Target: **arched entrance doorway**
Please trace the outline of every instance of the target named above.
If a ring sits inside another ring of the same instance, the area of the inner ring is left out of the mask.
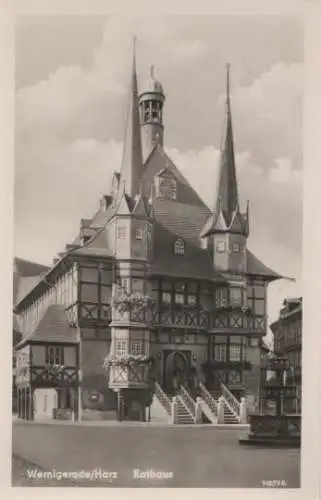
[[[186,384],[188,380],[190,369],[190,351],[165,351],[164,356],[163,385],[167,392],[173,393],[182,385]]]

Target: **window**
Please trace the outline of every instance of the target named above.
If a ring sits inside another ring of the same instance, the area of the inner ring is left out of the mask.
[[[219,253],[224,253],[226,250],[226,246],[225,241],[221,240],[216,243],[216,251]]]
[[[116,339],[115,346],[115,352],[116,356],[123,356],[127,354],[127,340],[125,339]]]
[[[83,283],[81,286],[81,300],[84,302],[92,303],[96,303],[98,300],[98,286],[95,284]]]
[[[43,401],[43,412],[47,412],[47,399],[48,395],[46,394],[44,394]]]
[[[167,292],[162,292],[162,294],[161,298],[163,303],[167,303],[167,304],[171,303],[171,293]]]
[[[138,293],[143,294],[144,292],[144,282],[142,279],[138,279],[134,278],[133,280],[132,278],[132,293]]]
[[[117,228],[117,233],[118,239],[125,239],[126,237],[126,228],[123,226],[121,226]]]
[[[157,196],[166,199],[172,200],[176,200],[177,196],[177,187],[176,180],[173,174],[166,168],[161,172],[159,173],[155,180]]]
[[[175,293],[175,303],[178,304],[184,304],[184,294],[180,293]]]
[[[215,291],[215,299],[216,307],[221,307],[227,305],[227,288],[217,288]]]
[[[142,240],[143,238],[143,229],[141,228],[137,228],[136,231],[136,240]]]
[[[240,361],[241,359],[241,346],[237,344],[230,344],[230,361]]]
[[[129,290],[129,280],[126,278],[122,278],[121,281],[121,289],[123,293],[127,293]]]
[[[240,252],[240,244],[238,243],[233,243],[232,246],[232,251],[233,253],[237,253]]]
[[[174,248],[174,254],[177,255],[184,255],[185,245],[183,240],[181,239],[179,239],[175,241]]]
[[[259,285],[250,285],[248,288],[248,305],[252,310],[255,315],[260,316],[264,316],[265,314],[265,288],[263,285],[257,286]]]
[[[197,299],[196,295],[188,295],[187,300],[188,298],[188,304],[191,305],[196,305],[197,303]]]
[[[144,340],[132,340],[131,343],[131,354],[136,355],[144,355],[145,353],[145,344]]]
[[[176,198],[176,184],[175,180],[169,179],[163,179],[160,181],[159,188],[159,196],[166,199],[175,200]]]
[[[215,344],[214,349],[214,359],[217,361],[226,361],[226,344]]]
[[[231,288],[230,289],[230,300],[232,305],[242,305],[242,289],[238,287],[233,287]]]
[[[48,346],[46,350],[46,363],[52,365],[56,364],[59,365],[63,365],[64,363],[64,349],[65,348],[61,347]]]

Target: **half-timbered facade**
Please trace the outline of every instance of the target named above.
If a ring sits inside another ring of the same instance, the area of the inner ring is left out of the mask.
[[[301,392],[302,376],[301,372],[302,366],[302,298],[289,298],[284,300],[283,306],[279,314],[279,318],[274,322],[270,326],[274,336],[274,350],[282,355],[286,356],[289,362],[289,368],[287,374],[287,383],[296,386],[296,398],[292,410],[301,413]]]
[[[40,331],[44,349],[49,345],[49,333],[43,334],[42,324],[48,312],[58,306],[74,335],[78,373],[71,382],[78,391],[79,414],[85,416],[91,411],[107,412],[117,410],[120,418],[144,419],[155,392],[167,400],[181,385],[189,391],[191,380],[201,385],[210,406],[214,392],[220,390],[233,402],[246,394],[255,398],[259,392],[261,340],[266,334],[266,304],[268,283],[281,277],[266,266],[249,250],[250,216],[249,203],[243,212],[239,202],[235,163],[229,85],[228,80],[224,138],[221,154],[217,195],[212,210],[207,207],[164,150],[163,110],[165,99],[163,87],[152,74],[139,94],[137,86],[135,58],[133,64],[128,114],[121,167],[113,176],[111,192],[102,197],[98,211],[92,218],[82,219],[77,237],[55,260],[51,269],[17,300],[15,307],[23,337],[17,351],[35,349],[33,333]],[[51,378],[48,363],[37,364],[37,380],[50,380],[60,388],[57,377]],[[65,339],[60,337],[55,345],[64,350],[68,349],[66,329]],[[36,377],[34,361],[28,361],[32,366],[31,373]]]

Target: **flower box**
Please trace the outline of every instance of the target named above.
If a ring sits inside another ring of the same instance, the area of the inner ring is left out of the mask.
[[[108,355],[105,359],[103,365],[103,367],[107,370],[111,367],[117,366],[124,367],[136,366],[140,365],[144,365],[148,364],[151,360],[148,356],[144,355],[131,355],[121,356],[117,357],[113,355]]]
[[[148,296],[137,293],[129,294],[125,293],[117,297],[113,297],[111,304],[119,313],[122,313],[134,310],[134,309],[139,310],[145,310],[150,308],[154,305],[154,301]]]

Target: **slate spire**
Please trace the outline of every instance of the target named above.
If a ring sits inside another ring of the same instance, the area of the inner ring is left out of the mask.
[[[223,138],[220,151],[218,184],[217,188],[213,214],[209,218],[201,232],[200,236],[205,237],[210,234],[226,232],[233,233],[242,234],[247,237],[249,233],[249,206],[245,214],[241,212],[238,194],[238,188],[236,174],[234,144],[230,97],[230,65],[227,63],[226,88],[226,103],[225,122],[223,132]]]
[[[136,67],[135,44],[135,39],[134,37],[133,48],[133,56],[131,82],[126,128],[124,141],[123,152],[120,174],[122,180],[125,184],[126,193],[129,197],[134,198],[139,193],[143,162],[142,157],[140,122],[138,92]]]
[[[229,76],[230,70],[230,64],[227,65],[226,88],[226,107],[225,124],[220,156],[219,169],[219,174],[217,194],[216,205],[216,214],[223,213],[225,221],[228,227],[231,224],[234,212],[238,209],[239,205],[237,181],[236,176],[235,161],[234,144],[232,122],[230,98],[230,80]]]

